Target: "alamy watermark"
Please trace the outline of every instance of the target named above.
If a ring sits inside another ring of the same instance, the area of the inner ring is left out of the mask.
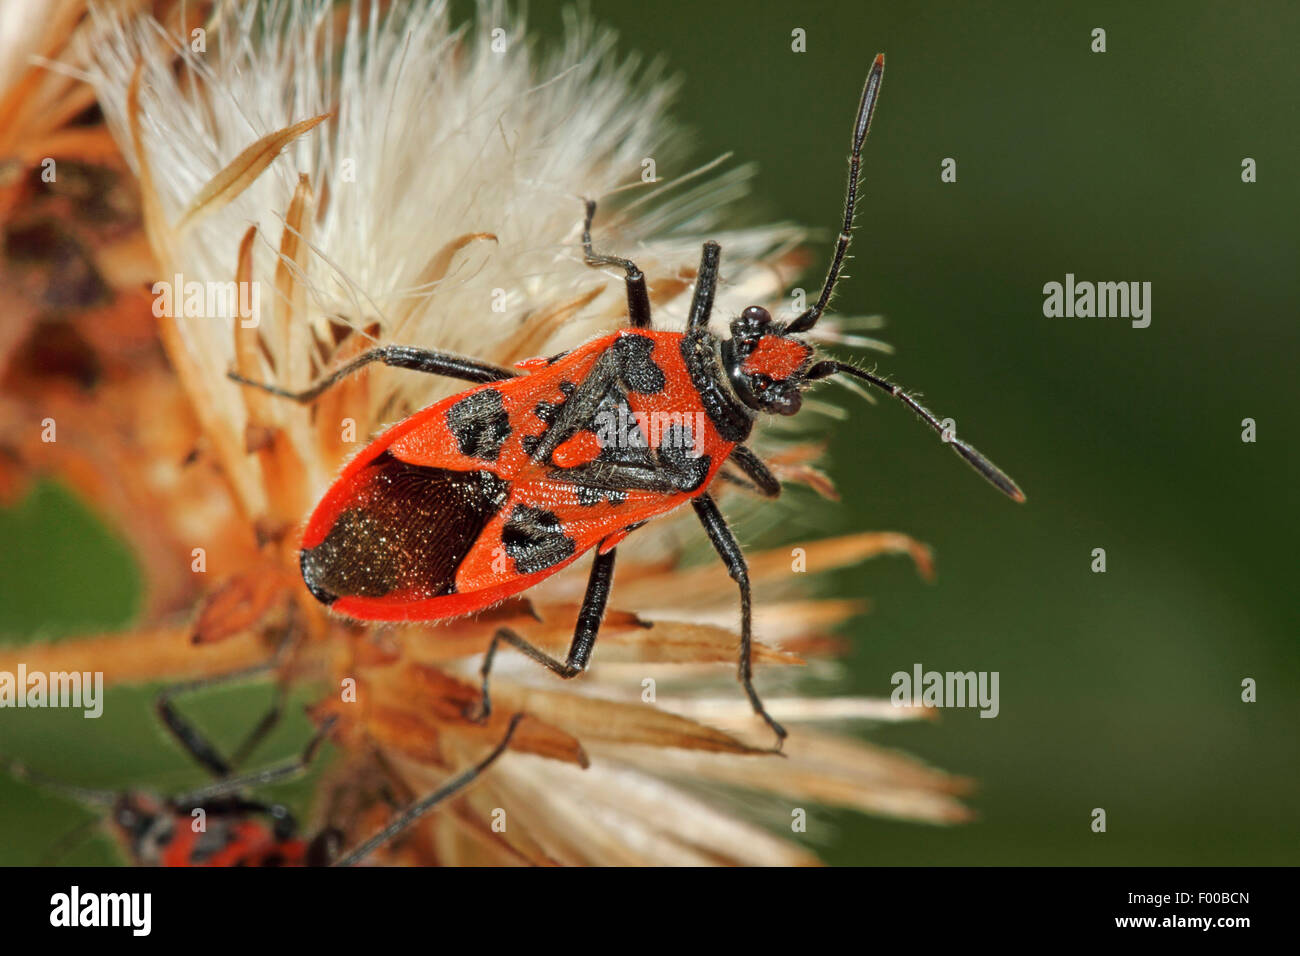
[[[697,459],[705,455],[706,412],[632,412],[624,405],[619,405],[617,412],[607,410],[596,413],[594,433],[601,448],[671,448],[684,452],[687,457]]]
[[[980,708],[980,718],[996,718],[1000,712],[999,693],[999,672],[976,671],[952,672],[924,671],[921,663],[915,663],[911,672],[897,671],[891,677],[891,683],[895,688],[891,695],[891,703],[896,706],[925,706],[943,708]]]
[[[0,708],[83,708],[85,718],[92,719],[99,718],[103,711],[103,672],[56,672],[28,671],[25,664],[19,663],[17,673],[0,670]]]
[[[186,281],[182,274],[176,273],[171,281],[159,280],[150,288],[155,298],[152,307],[153,315],[158,318],[237,318],[244,329],[258,327],[260,320],[260,283],[245,281]]]
[[[1109,317],[1130,319],[1132,328],[1147,328],[1151,325],[1152,285],[1151,281],[1107,282],[1076,281],[1073,273],[1067,273],[1064,283],[1051,281],[1043,285],[1043,314],[1047,317]]]
[[[148,936],[151,931],[151,912],[152,894],[148,892],[82,892],[78,885],[72,885],[68,893],[56,893],[51,896],[50,925],[54,927],[118,927],[131,929],[134,936]]]

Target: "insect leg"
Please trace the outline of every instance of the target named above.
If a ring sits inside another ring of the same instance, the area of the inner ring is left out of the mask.
[[[687,325],[688,331],[707,328],[715,296],[721,252],[719,244],[711,240],[704,243]]]
[[[512,717],[505,735],[487,756],[471,767],[450,780],[437,790],[411,804],[393,821],[380,832],[355,849],[331,864],[335,866],[352,866],[364,860],[368,855],[394,838],[435,806],[466,788],[505,752],[524,714],[519,712]]]
[[[730,459],[753,483],[753,488],[765,497],[772,498],[780,497],[781,483],[754,452],[744,445],[736,445],[732,450]]]
[[[308,769],[315,758],[324,740],[335,724],[337,717],[330,717],[311,738],[299,756],[241,776],[225,778],[207,786],[177,797],[174,802],[181,805],[202,806],[204,802],[213,798],[280,781],[300,775]]]
[[[307,388],[296,392],[265,383],[249,380],[232,371],[227,373],[227,377],[237,383],[257,388],[275,395],[304,404],[310,403],[339,381],[370,364],[380,362],[387,366],[443,376],[481,384],[515,377],[516,373],[509,369],[455,354],[415,348],[407,346],[383,346],[365,352],[335,371],[326,375]]]
[[[530,643],[510,629],[504,627],[497,630],[487,650],[481,670],[482,682],[480,706],[473,717],[476,721],[484,721],[491,713],[489,678],[498,645],[504,642],[565,679],[573,678],[585,670],[592,653],[611,587],[616,551],[612,549],[603,554],[597,549],[570,647],[565,661],[559,661]]]
[[[739,586],[741,602],[741,638],[738,677],[756,714],[762,717],[777,736],[779,750],[788,732],[767,713],[752,683],[752,663],[751,659],[752,629],[751,591],[746,561],[739,546],[711,497],[706,493],[692,499],[692,504],[714,547],[734,580]]]
[[[635,328],[649,328],[651,324],[651,308],[644,274],[631,260],[619,257],[594,253],[592,248],[591,227],[597,206],[595,200],[586,200],[585,206],[586,210],[582,238],[585,260],[588,265],[597,268],[607,265],[623,268],[626,272],[626,286],[630,324]]]
[[[163,689],[155,700],[155,709],[160,720],[193,759],[217,777],[227,776],[247,758],[278,723],[282,716],[287,692],[285,683],[277,682],[271,706],[242,742],[230,760],[224,759],[212,743],[175,709],[172,699],[178,695],[250,679],[275,670],[290,651],[294,641],[293,608],[290,604],[290,625],[271,659],[264,663],[228,673],[172,685]]]
[[[155,710],[162,723],[185,751],[198,763],[218,778],[229,776],[237,761],[227,761],[207,737],[175,708],[172,700],[175,696],[255,677],[273,669],[276,664],[274,660],[256,666],[212,677],[176,684],[163,689],[155,699]],[[277,699],[276,703],[241,747],[240,754],[247,753],[275,723],[267,720],[274,714],[276,720],[283,700]]]

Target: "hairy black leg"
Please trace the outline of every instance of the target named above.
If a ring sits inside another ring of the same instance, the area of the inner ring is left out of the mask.
[[[767,713],[752,683],[752,623],[751,590],[746,561],[744,555],[712,498],[706,493],[692,499],[692,504],[714,547],[740,590],[741,608],[741,638],[738,677],[755,711],[777,735],[779,750],[788,732]]]
[[[477,721],[485,721],[491,712],[489,686],[490,672],[498,646],[503,641],[565,679],[573,678],[585,670],[592,653],[610,591],[615,560],[616,548],[601,554],[598,547],[575,627],[574,635],[565,661],[559,661],[530,643],[508,628],[501,628],[496,631],[486,653],[481,670],[482,679],[481,702],[473,717]]]
[[[591,234],[591,227],[598,204],[593,200],[586,200],[582,242],[586,264],[596,268],[608,265],[623,268],[626,272],[625,279],[630,325],[639,328],[651,328],[651,308],[644,274],[631,260],[610,255],[593,253]]]
[[[364,860],[368,855],[394,838],[438,804],[462,791],[475,780],[505,752],[524,714],[519,712],[512,717],[505,735],[489,754],[473,766],[450,780],[437,790],[411,804],[393,821],[380,832],[332,864],[336,866],[351,866]]]
[[[769,498],[777,498],[781,493],[781,483],[754,452],[744,445],[736,445],[731,452],[730,459],[753,483],[753,487],[762,495]]]
[[[688,331],[707,328],[715,298],[721,254],[720,246],[715,241],[708,241],[704,243],[687,325]]]
[[[518,374],[509,369],[455,354],[402,346],[382,346],[364,353],[333,372],[326,375],[304,390],[296,392],[265,383],[252,381],[232,372],[227,372],[227,377],[240,384],[258,388],[269,393],[304,404],[310,403],[339,381],[370,364],[378,362],[391,367],[450,377],[479,384],[513,378]]]
[[[880,53],[875,59],[864,86],[854,125],[843,219],[832,260],[820,294],[816,303],[787,325],[786,333],[806,332],[814,326],[825,310],[834,291],[850,243],[855,209],[863,143],[868,132],[883,77],[884,55]]]

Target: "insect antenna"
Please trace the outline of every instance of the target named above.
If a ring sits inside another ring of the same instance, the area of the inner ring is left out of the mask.
[[[784,330],[788,333],[802,333],[812,328],[824,312],[834,291],[851,239],[861,161],[861,151],[871,122],[882,80],[885,58],[883,53],[876,56],[864,86],[854,128],[843,222],[834,253],[823,287],[816,303],[788,324]]]
[[[120,795],[118,791],[83,787],[66,783],[49,777],[28,767],[20,761],[0,755],[0,765],[15,779],[26,781],[42,788],[62,795],[88,806],[103,807],[111,806]]]
[[[810,381],[826,378],[832,375],[842,373],[872,385],[899,400],[909,407],[925,422],[943,437],[946,443],[992,485],[1016,502],[1025,502],[1025,495],[1013,480],[974,447],[949,432],[935,415],[899,386],[875,375],[842,362],[827,360],[816,363],[808,372],[806,378]]]

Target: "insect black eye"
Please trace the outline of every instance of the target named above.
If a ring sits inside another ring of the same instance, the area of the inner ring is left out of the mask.
[[[749,306],[743,310],[741,317],[746,321],[760,325],[769,325],[771,321],[770,313],[764,308],[757,306]]]

